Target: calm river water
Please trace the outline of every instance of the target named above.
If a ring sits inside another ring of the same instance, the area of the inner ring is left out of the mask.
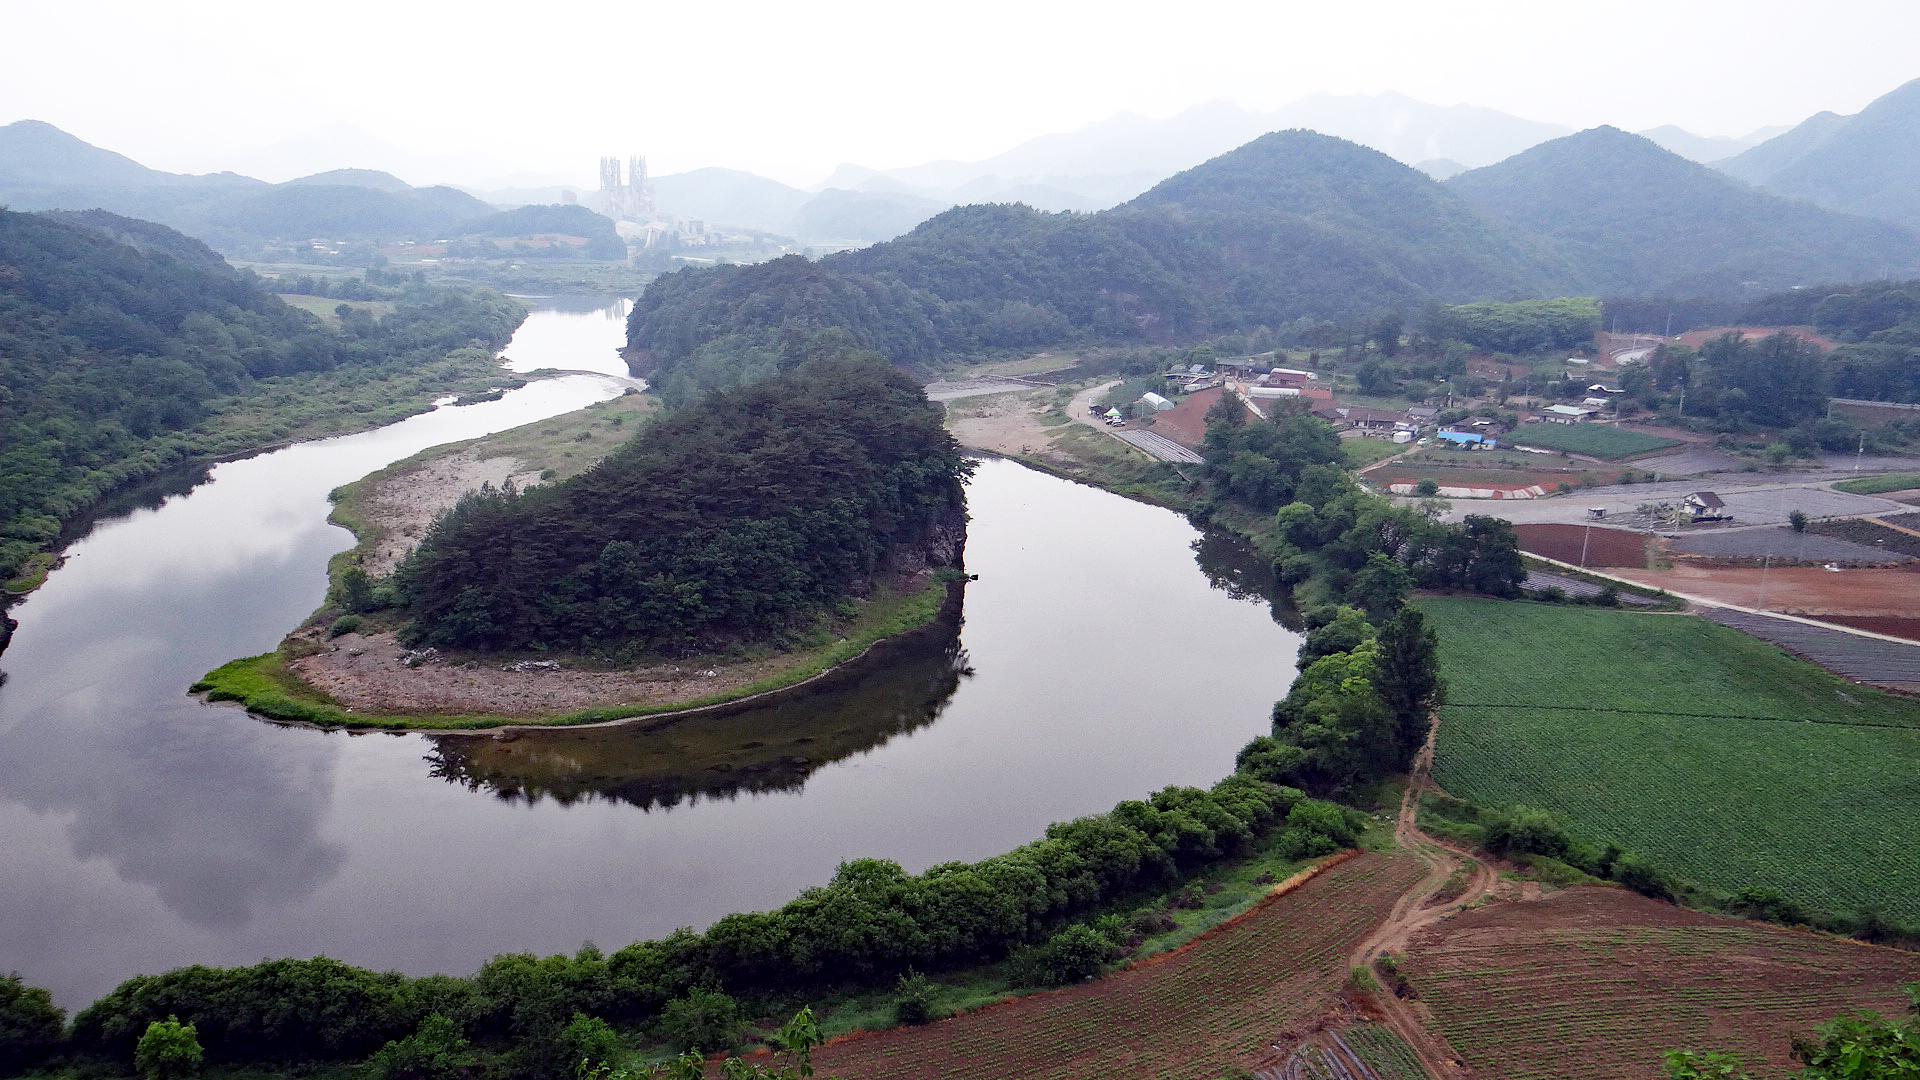
[[[321,601],[327,558],[351,539],[324,521],[328,490],[426,446],[532,421],[620,392],[612,379],[578,376],[532,384],[493,403],[440,410],[382,429],[220,465],[191,491],[98,523],[42,588],[11,612],[21,623],[0,669],[0,863],[0,963],[77,1008],[134,973],[321,953],[372,968],[467,973],[494,953],[571,951],[588,939],[610,948],[738,910],[776,907],[851,857],[887,856],[915,870],[946,860],[981,858],[1038,837],[1048,823],[1098,811],[1169,784],[1208,784],[1223,775],[1291,681],[1298,639],[1243,582],[1232,545],[1206,540],[1179,516],[998,461],[984,462],[970,489],[969,585],[960,635],[901,649],[883,669],[834,690],[696,729],[536,735],[514,742],[283,729],[186,696],[189,683],[226,659],[265,651]],[[542,305],[506,350],[516,366],[617,372],[623,308],[574,300]],[[662,760],[687,751],[676,740],[759,743],[803,725],[819,739],[771,772],[713,767],[711,782],[662,781]]]

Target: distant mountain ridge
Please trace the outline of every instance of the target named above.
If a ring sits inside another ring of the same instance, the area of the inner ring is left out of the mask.
[[[825,327],[843,329],[859,343],[907,364],[984,348],[1038,346],[1072,339],[1174,341],[1304,319],[1356,319],[1442,301],[1557,294],[1580,284],[1579,270],[1547,245],[1482,217],[1437,181],[1377,151],[1312,131],[1273,132],[1171,178],[1122,206],[1092,214],[1048,213],[1017,205],[974,205],[948,210],[893,241],[811,262],[790,258],[753,266],[681,270],[650,285],[630,319],[629,340],[664,385],[719,384]]]
[[[0,127],[0,201],[16,210],[103,210],[163,224],[220,246],[284,238],[418,238],[494,211],[492,205],[449,187],[415,188],[386,172],[353,168],[331,170],[275,185],[229,173],[195,176],[153,170],[120,154],[93,146],[49,124],[28,120]]]
[[[1822,112],[1791,131],[1723,163],[1724,171],[1782,195],[1806,199],[1826,208],[1879,218],[1920,229],[1920,79],[1913,80],[1882,96],[1851,117]]]
[[[1540,145],[1503,162],[1455,176],[1446,185],[1487,214],[1551,239],[1577,264],[1589,268],[1596,289],[1611,295],[1739,296],[1743,291],[1776,291],[1792,287],[1920,271],[1920,235],[1899,226],[1824,209],[1757,190],[1617,128],[1599,127]]]

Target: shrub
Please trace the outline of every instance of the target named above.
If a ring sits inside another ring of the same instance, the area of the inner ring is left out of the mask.
[[[936,1018],[935,999],[939,988],[923,974],[911,971],[897,981],[894,1008],[894,1016],[897,1023],[904,1025],[917,1025],[926,1023]]]
[[[329,637],[337,637],[347,633],[358,631],[363,626],[363,620],[361,616],[356,614],[347,614],[339,617],[332,623],[329,629]]]
[[[425,1018],[414,1034],[400,1040],[390,1041],[370,1058],[368,1064],[370,1080],[455,1080],[464,1070],[469,1054],[469,1045],[456,1024],[436,1011]]]
[[[1081,980],[1097,974],[1114,958],[1115,948],[1105,936],[1085,924],[1075,924],[1056,934],[1045,943],[1031,950],[1028,959],[1035,980],[1050,985],[1063,985]]]
[[[1439,484],[1432,478],[1423,478],[1415,485],[1415,494],[1424,497],[1435,496],[1439,494]]]
[[[176,1017],[171,1016],[165,1021],[153,1020],[137,1043],[134,1066],[149,1080],[177,1080],[197,1073],[202,1066],[203,1052],[193,1024],[182,1025]]]
[[[733,1049],[740,1043],[742,1026],[737,1003],[733,998],[720,991],[694,988],[684,996],[667,1003],[658,1023],[662,1034],[676,1049],[713,1051]]]

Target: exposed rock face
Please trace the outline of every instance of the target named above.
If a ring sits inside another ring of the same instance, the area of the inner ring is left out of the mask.
[[[964,551],[968,517],[963,503],[955,506],[928,527],[919,542],[898,547],[890,554],[882,568],[882,572],[891,575],[909,576],[940,568],[961,568],[964,564]]]

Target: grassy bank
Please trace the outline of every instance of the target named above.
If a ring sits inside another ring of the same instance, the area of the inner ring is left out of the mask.
[[[952,581],[944,578],[915,593],[883,596],[862,603],[860,613],[844,628],[842,637],[831,644],[789,654],[792,664],[775,674],[729,692],[673,703],[604,706],[554,716],[531,718],[481,714],[451,715],[372,715],[350,710],[301,681],[289,666],[294,652],[286,645],[272,653],[232,661],[211,672],[190,689],[211,701],[232,701],[244,705],[248,711],[272,720],[359,729],[414,730],[480,729],[511,725],[572,726],[678,713],[736,703],[796,687],[860,657],[875,643],[932,625],[947,606]],[[683,662],[696,666],[704,662],[697,658]]]
[[[1447,691],[1435,762],[1435,778],[1449,793],[1485,806],[1527,805],[1557,814],[1576,837],[1592,844],[1615,844],[1666,871],[1724,893],[1765,886],[1816,912],[1850,916],[1870,908],[1904,923],[1920,922],[1920,825],[1911,814],[1920,755],[1920,702],[1850,684],[1766,644],[1698,617],[1447,598],[1418,605],[1439,633]]]

